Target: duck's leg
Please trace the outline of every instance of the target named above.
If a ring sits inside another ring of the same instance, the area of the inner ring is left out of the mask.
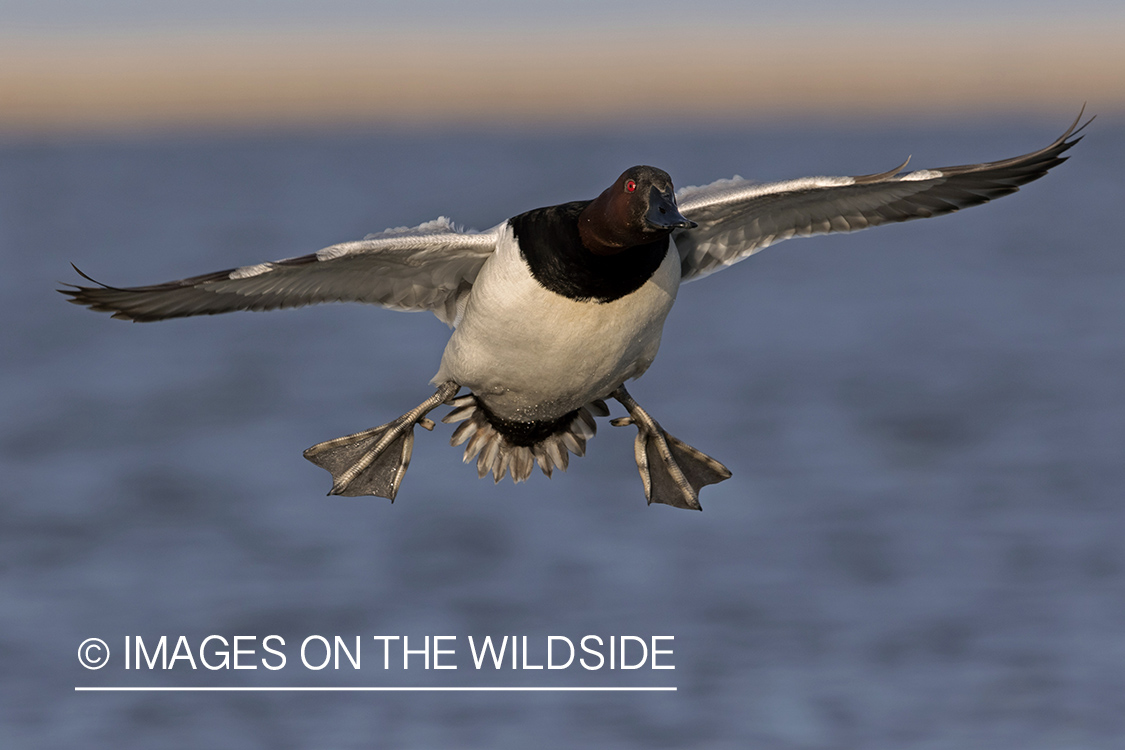
[[[656,502],[682,508],[701,510],[697,495],[703,486],[723,481],[731,476],[731,472],[718,461],[667,433],[646,411],[637,404],[622,385],[610,394],[628,410],[629,416],[611,420],[613,426],[635,424],[638,429],[635,445],[635,457],[649,504]]]
[[[320,443],[305,450],[303,454],[307,459],[330,472],[334,481],[329,495],[357,496],[372,495],[388,498],[393,502],[411,458],[414,426],[418,424],[431,431],[435,425],[425,414],[452,398],[460,388],[459,384],[449,381],[442,384],[434,395],[412,410],[389,423],[361,432]]]

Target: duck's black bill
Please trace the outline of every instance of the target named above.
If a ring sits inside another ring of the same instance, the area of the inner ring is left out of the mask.
[[[678,228],[692,228],[698,225],[685,217],[679,212],[672,196],[663,194],[654,187],[650,193],[649,208],[645,218],[650,229],[663,230]]]

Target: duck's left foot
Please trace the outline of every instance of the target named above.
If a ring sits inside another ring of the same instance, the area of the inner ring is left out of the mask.
[[[311,447],[303,453],[307,459],[330,472],[333,477],[333,485],[328,495],[349,496],[372,495],[388,498],[393,502],[409,464],[412,452],[414,425],[419,424],[431,431],[435,424],[424,415],[454,396],[459,389],[459,384],[449,381],[441,385],[435,394],[417,407],[391,422],[366,431],[324,442]]]
[[[730,478],[731,472],[718,461],[664,431],[652,417],[631,398],[624,386],[620,386],[612,395],[628,410],[630,416],[611,420],[613,426],[635,424],[638,429],[635,445],[635,457],[649,504],[656,502],[687,509],[703,510],[697,498],[701,487]]]

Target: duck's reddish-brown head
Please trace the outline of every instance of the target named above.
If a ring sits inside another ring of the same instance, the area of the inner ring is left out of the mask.
[[[675,229],[693,227],[697,225],[680,214],[675,201],[674,190],[670,176],[662,170],[648,166],[636,166],[627,170],[579,214],[579,234],[584,245],[592,252],[603,255],[614,254],[634,246],[652,242],[671,233]]]

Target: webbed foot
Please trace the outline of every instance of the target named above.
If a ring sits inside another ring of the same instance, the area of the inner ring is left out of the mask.
[[[424,415],[453,397],[461,386],[449,380],[441,385],[435,394],[414,409],[389,423],[361,432],[320,443],[304,451],[305,458],[329,471],[333,477],[333,485],[328,494],[347,496],[374,495],[394,500],[411,458],[414,436],[414,425],[419,424],[431,431],[435,424]]]
[[[720,482],[731,477],[731,472],[718,461],[664,431],[652,417],[632,399],[622,385],[611,395],[629,411],[629,416],[610,420],[613,426],[636,425],[639,431],[635,441],[635,457],[649,504],[656,502],[680,508],[702,510],[697,495],[703,486]]]

